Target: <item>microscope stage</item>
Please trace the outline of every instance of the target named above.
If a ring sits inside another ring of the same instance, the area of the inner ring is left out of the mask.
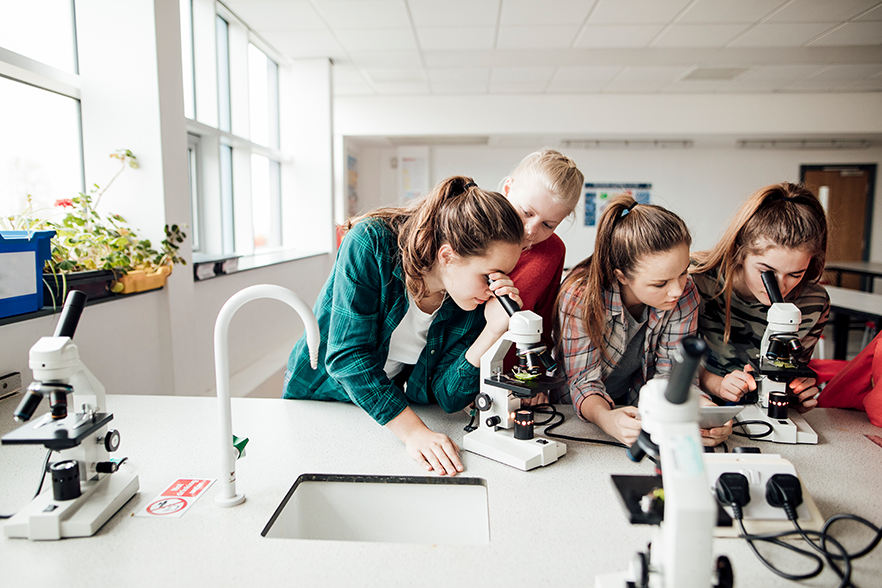
[[[51,450],[58,451],[78,446],[85,438],[105,425],[113,419],[113,415],[109,413],[96,413],[92,419],[84,421],[84,414],[70,414],[62,420],[52,421],[48,413],[34,422],[29,422],[9,433],[2,438],[2,444],[7,445],[40,444]],[[79,427],[75,426],[82,421]]]

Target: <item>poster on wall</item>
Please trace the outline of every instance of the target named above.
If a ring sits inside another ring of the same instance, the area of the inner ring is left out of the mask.
[[[650,204],[652,183],[584,183],[584,195],[585,215],[584,224],[591,227],[595,226],[604,208],[611,198],[619,194],[629,194],[640,204]]]
[[[357,187],[358,189],[358,163],[356,157],[347,154],[347,206],[348,216],[355,216],[359,213],[358,196]]]
[[[430,188],[429,183],[429,147],[399,147],[398,152],[398,170],[399,200],[404,202],[416,199],[428,193]]]

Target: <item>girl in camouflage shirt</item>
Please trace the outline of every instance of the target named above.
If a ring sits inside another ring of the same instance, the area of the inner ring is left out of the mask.
[[[826,291],[818,282],[825,264],[827,233],[826,215],[818,199],[802,185],[783,183],[764,187],[750,197],[742,206],[717,245],[711,250],[694,253],[691,273],[702,299],[699,316],[699,332],[708,344],[710,352],[700,373],[701,386],[707,392],[725,401],[739,401],[744,394],[757,388],[752,373],[757,365],[761,340],[767,324],[767,313],[771,304],[760,277],[763,272],[773,270],[784,301],[794,303],[801,311],[801,322],[797,335],[802,341],[804,354],[799,360],[807,363],[828,319],[830,304]],[[791,393],[799,398],[798,410],[802,412],[815,407],[818,389],[813,378],[796,378],[790,384]]]

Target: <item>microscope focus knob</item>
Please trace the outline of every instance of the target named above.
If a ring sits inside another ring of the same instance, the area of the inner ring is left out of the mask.
[[[114,452],[119,449],[120,443],[120,435],[117,430],[109,429],[103,439],[103,441],[105,448],[108,452]]]
[[[477,408],[481,411],[486,411],[490,409],[492,403],[492,399],[490,395],[485,393],[480,393],[476,398],[475,402]]]
[[[485,422],[488,427],[494,427],[500,423],[502,419],[498,416],[492,416],[487,418]]]

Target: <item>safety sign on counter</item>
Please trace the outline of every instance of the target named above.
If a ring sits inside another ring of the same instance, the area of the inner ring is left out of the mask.
[[[177,479],[135,515],[145,517],[176,518],[182,516],[192,505],[213,483],[215,479]]]

